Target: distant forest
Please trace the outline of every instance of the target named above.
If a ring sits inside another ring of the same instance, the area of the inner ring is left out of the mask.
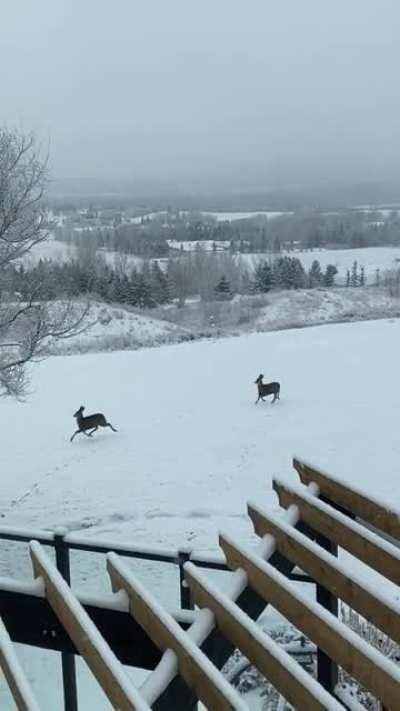
[[[216,254],[200,252],[191,253],[179,258],[168,259],[160,265],[156,260],[144,262],[137,266],[130,266],[128,261],[109,265],[103,255],[87,252],[78,254],[77,258],[61,263],[50,260],[40,260],[35,266],[27,268],[21,265],[9,269],[2,282],[2,290],[25,301],[34,289],[35,298],[42,300],[52,300],[60,298],[91,297],[110,303],[118,303],[140,308],[151,308],[176,301],[178,306],[183,306],[188,298],[199,298],[204,302],[232,300],[237,295],[248,295],[265,294],[272,290],[291,290],[335,286],[336,266],[329,263],[323,270],[318,260],[313,261],[308,271],[296,256],[278,255],[269,259],[261,259],[254,268],[248,266],[242,258],[228,253]],[[363,270],[355,261],[352,270],[347,273],[345,285],[349,287],[362,287],[368,284]],[[380,276],[378,271],[373,285],[380,286]]]
[[[214,242],[216,250],[222,242],[233,253],[277,253],[299,249],[338,248],[356,248],[374,246],[400,246],[400,220],[398,212],[394,210],[384,217],[380,211],[347,210],[333,213],[320,213],[316,211],[299,211],[268,219],[261,215],[253,218],[218,222],[214,219],[197,213],[182,213],[178,211],[170,211],[152,218],[143,217],[140,224],[124,221],[124,214],[116,210],[99,212],[95,210],[91,214],[101,217],[81,219],[79,232],[73,222],[67,219],[64,225],[54,229],[56,238],[78,247],[89,242],[96,248],[136,255],[146,258],[162,258],[172,254],[169,242],[208,241]]]

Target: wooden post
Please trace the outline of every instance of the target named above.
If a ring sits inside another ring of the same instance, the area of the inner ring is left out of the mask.
[[[182,549],[178,551],[179,570],[180,584],[180,603],[182,609],[195,609],[192,601],[191,591],[186,581],[184,573],[184,564],[190,561],[191,551],[188,549]]]
[[[73,654],[66,652],[61,652],[62,666],[63,687],[64,697],[64,707],[65,711],[78,711],[78,701],[77,694],[76,673],[75,658]],[[66,532],[64,529],[58,529],[54,534],[56,563],[57,568],[66,582],[70,585],[70,569],[69,550],[64,540]]]
[[[317,647],[317,679],[322,686],[332,694],[338,681],[338,669],[337,665],[323,650]],[[338,600],[336,596],[324,586],[318,582],[316,584],[316,601],[320,604],[332,614],[336,617],[338,616]],[[334,556],[337,557],[338,553],[338,549],[337,545],[321,534],[317,534],[315,541],[319,545]]]

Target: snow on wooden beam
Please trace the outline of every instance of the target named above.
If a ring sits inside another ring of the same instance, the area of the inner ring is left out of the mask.
[[[297,708],[304,708],[314,711],[328,709],[332,711],[343,709],[343,705],[338,702],[275,642],[231,600],[211,583],[207,579],[192,563],[186,563],[185,568],[185,575],[196,603],[199,607],[211,610],[215,616],[218,627],[222,632],[245,656],[251,663],[255,665],[282,695],[293,705]]]
[[[18,659],[15,653],[14,647],[6,628],[0,617],[0,665],[16,705],[19,711],[40,711],[39,706],[35,699],[29,683],[21,667]]]
[[[348,567],[344,567],[337,559],[283,520],[264,511],[253,504],[248,504],[248,513],[257,534],[261,536],[269,534],[274,536],[278,549],[284,555],[294,562],[322,585],[379,628],[395,641],[400,643],[400,604],[387,598],[373,587],[362,581]]]
[[[118,708],[122,711],[145,711],[150,709],[130,680],[122,666],[57,569],[47,556],[40,543],[32,542],[30,546],[30,552],[35,577],[41,577],[44,583],[46,597],[50,605],[104,691],[114,708]]]
[[[180,674],[188,686],[194,690],[197,696],[208,708],[222,711],[247,709],[247,706],[238,694],[199,648],[155,599],[142,585],[122,561],[115,553],[110,553],[107,557],[107,569],[110,576],[114,592],[124,589],[129,599],[129,608],[132,615],[139,623],[157,646],[164,651],[170,649],[176,654]]]
[[[323,502],[308,494],[306,489],[299,487],[293,487],[273,479],[273,488],[278,494],[280,505],[285,508],[295,505],[300,513],[300,518],[315,530],[321,533],[329,539],[337,544],[396,584],[400,586],[400,550],[374,533],[342,514]]]
[[[219,668],[223,666],[233,651],[233,645],[223,636],[215,625],[214,615],[209,610],[202,610],[196,622],[187,630],[187,634],[197,643],[216,664]],[[263,600],[248,585],[247,576],[243,570],[238,570],[229,577],[226,591],[229,597],[233,600],[255,620],[262,613],[265,606]],[[156,674],[164,679],[165,691],[160,701],[169,703],[167,696],[170,690],[169,686],[179,682],[175,678],[178,671],[176,659],[166,653],[157,668],[150,677],[151,681],[148,686],[144,681],[143,690],[146,686],[146,693],[150,698],[154,687],[153,680]],[[265,559],[270,560],[272,564],[287,575],[292,571],[294,565],[277,551],[274,539],[259,541],[259,554]],[[305,525],[301,522],[297,506],[293,506],[284,513],[285,519],[292,525],[304,529]],[[318,486],[313,483],[307,488],[311,495],[318,496],[319,492]]]
[[[341,666],[390,709],[397,709],[400,690],[400,671],[396,665],[372,647],[320,605],[301,594],[291,582],[258,555],[233,542],[230,538],[220,535],[220,543],[231,569],[240,568],[245,571],[252,588],[299,629],[332,659]]]
[[[361,492],[333,477],[294,457],[293,466],[298,473],[302,483],[307,485],[311,482],[317,483],[323,496],[338,504],[352,513],[393,537],[400,540],[400,512],[389,508],[383,504],[373,500]]]

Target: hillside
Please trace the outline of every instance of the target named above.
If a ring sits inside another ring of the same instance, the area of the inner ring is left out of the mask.
[[[381,321],[252,335],[216,341],[205,341],[137,351],[53,358],[36,366],[32,372],[31,396],[25,405],[3,400],[0,404],[1,441],[0,464],[3,474],[0,504],[3,524],[54,529],[60,525],[84,535],[157,546],[189,546],[201,551],[216,551],[218,530],[239,532],[244,541],[252,542],[253,534],[246,516],[246,499],[277,507],[270,483],[273,475],[296,480],[289,463],[294,452],[399,507],[398,466],[400,451],[397,418],[400,383],[398,366],[399,322]],[[54,709],[59,660],[53,655],[22,649],[23,660],[45,710]],[[73,587],[91,593],[109,590],[103,557],[75,554],[72,563]],[[136,562],[135,570],[169,606],[177,603],[177,573],[167,566]],[[79,435],[71,445],[69,438],[75,428],[72,414],[81,403],[90,411],[104,411],[119,432],[101,431],[90,440]],[[0,574],[31,577],[30,563],[20,546],[1,545]],[[281,401],[273,406],[266,402],[255,406],[254,380],[261,370],[267,379],[281,380]],[[80,664],[82,708],[108,708]],[[0,708],[9,709],[3,690]],[[47,684],[40,683],[46,673]]]

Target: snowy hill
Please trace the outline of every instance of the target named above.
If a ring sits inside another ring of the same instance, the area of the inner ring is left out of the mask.
[[[64,340],[50,341],[47,350],[51,355],[108,351],[113,350],[134,349],[172,343],[178,343],[192,338],[189,330],[164,320],[154,318],[148,314],[131,308],[114,306],[100,302],[92,302],[86,323],[90,326],[87,330],[80,334]]]
[[[218,530],[239,533],[244,541],[252,542],[253,532],[246,516],[247,498],[277,508],[270,481],[274,475],[295,481],[290,458],[295,453],[400,508],[398,412],[400,381],[398,364],[399,322],[387,320],[244,336],[240,338],[181,344],[156,349],[53,358],[33,367],[31,395],[26,404],[0,400],[2,490],[0,504],[3,524],[52,529],[60,525],[88,536],[158,546],[190,546],[197,550],[216,550]],[[59,663],[57,655],[24,649],[23,660],[45,710],[55,709]],[[110,591],[103,557],[76,553],[72,559],[72,579],[74,588],[88,592]],[[178,600],[177,572],[172,567],[136,561],[135,570],[164,602],[173,606]],[[78,435],[72,444],[68,440],[76,426],[71,414],[83,403],[89,411],[103,411],[119,432],[101,431],[91,439]],[[0,545],[0,574],[20,577],[31,577],[30,563],[21,546],[9,543]],[[281,382],[281,402],[254,404],[256,393],[254,381],[259,373]],[[89,682],[82,664],[77,665],[82,682],[82,708],[108,709],[94,683]],[[0,694],[1,708],[11,709],[4,695]],[[47,675],[46,684],[41,683],[42,667]]]

